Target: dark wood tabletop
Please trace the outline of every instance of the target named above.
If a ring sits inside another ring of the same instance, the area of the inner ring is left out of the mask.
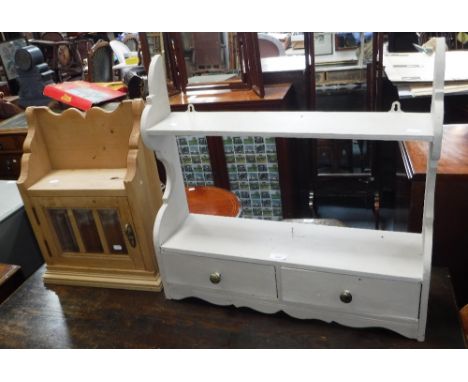
[[[460,175],[463,176],[468,176],[468,124],[455,124],[451,125],[444,125],[443,130],[443,139],[441,157],[438,166],[438,175],[443,177]],[[428,143],[420,141],[401,142],[401,149],[405,166],[410,177],[417,179],[425,179],[427,164],[427,153]]]
[[[66,286],[44,286],[42,279],[44,268],[41,268],[0,306],[0,347],[5,348],[461,348],[465,346],[458,313],[455,305],[450,281],[444,268],[434,269],[429,304],[428,326],[425,342],[408,339],[390,331],[376,328],[356,329],[314,320],[299,320],[280,313],[269,315],[260,313],[247,308],[220,307],[192,298],[180,301],[166,300],[163,293]]]
[[[238,89],[229,91],[225,90],[213,91],[200,93],[195,91],[185,93],[180,93],[170,97],[170,103],[172,111],[186,111],[188,104],[193,104],[197,110],[201,111],[217,109],[218,110],[240,109],[245,110],[251,108],[257,109],[264,107],[273,109],[282,107],[286,98],[292,87],[292,83],[277,84],[265,85],[265,97],[259,97],[253,90],[249,89],[242,90]]]
[[[444,125],[441,157],[438,165],[436,185],[434,215],[433,264],[449,267],[458,304],[461,308],[468,303],[468,258],[467,254],[468,242],[468,218],[468,124],[455,124],[451,125]],[[405,142],[400,144],[400,151],[406,174],[410,182],[408,218],[407,230],[411,232],[421,232],[427,162],[427,142]]]

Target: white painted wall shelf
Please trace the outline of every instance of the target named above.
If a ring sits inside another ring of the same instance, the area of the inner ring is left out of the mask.
[[[144,142],[153,149],[165,166],[168,179],[162,205],[155,222],[154,243],[166,297],[173,300],[194,296],[219,305],[246,306],[265,313],[284,312],[301,319],[319,319],[355,327],[385,327],[408,337],[424,341],[431,268],[434,196],[436,171],[442,138],[444,67],[444,39],[437,39],[437,45],[431,113],[403,113],[399,109],[381,113],[356,112],[350,113],[326,112],[170,112],[162,60],[159,56],[153,58],[149,73],[149,95],[141,123]],[[176,135],[239,136],[260,136],[306,138],[389,140],[421,140],[430,142],[422,234],[418,234],[334,227],[285,222],[265,221],[189,214],[176,141]]]
[[[169,135],[196,135],[219,136],[227,135],[242,136],[254,136],[296,138],[351,139],[384,140],[417,140],[432,141],[433,137],[432,119],[430,114],[424,113],[411,113],[395,112],[390,119],[387,112],[289,112],[285,111],[279,112],[196,112],[186,112],[172,113],[165,119],[147,130],[148,136]]]

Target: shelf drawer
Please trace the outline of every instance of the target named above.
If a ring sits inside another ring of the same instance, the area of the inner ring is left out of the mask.
[[[273,266],[226,260],[222,260],[192,255],[185,255],[168,252],[163,250],[163,258],[166,277],[166,281],[170,283],[210,289],[237,293],[271,299],[277,299],[275,270]],[[219,274],[219,283],[216,278]],[[210,279],[213,274],[213,280]]]
[[[417,282],[395,281],[382,279],[361,277],[283,267],[281,268],[282,294],[284,301],[308,304],[342,310],[346,312],[359,314],[364,313],[378,316],[414,318],[418,318],[421,284]]]

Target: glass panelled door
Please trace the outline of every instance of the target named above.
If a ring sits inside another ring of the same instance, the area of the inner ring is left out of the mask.
[[[60,256],[60,263],[66,257],[71,264],[84,260],[98,264],[100,259],[104,259],[108,265],[110,260],[114,259],[117,267],[126,260],[132,262],[135,268],[144,268],[137,254],[138,248],[138,241],[134,230],[127,199],[119,197],[35,197],[33,202],[39,222],[46,227],[46,238],[51,257]]]

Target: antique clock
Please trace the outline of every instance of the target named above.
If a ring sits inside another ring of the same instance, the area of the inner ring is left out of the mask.
[[[44,61],[44,57],[41,51],[37,46],[29,45],[17,50],[15,54],[15,64],[17,69],[18,75],[17,79],[20,87],[19,94],[19,105],[23,107],[32,106],[42,106],[47,105],[51,99],[43,95],[43,90],[45,85],[53,83],[52,77],[54,73]]]

